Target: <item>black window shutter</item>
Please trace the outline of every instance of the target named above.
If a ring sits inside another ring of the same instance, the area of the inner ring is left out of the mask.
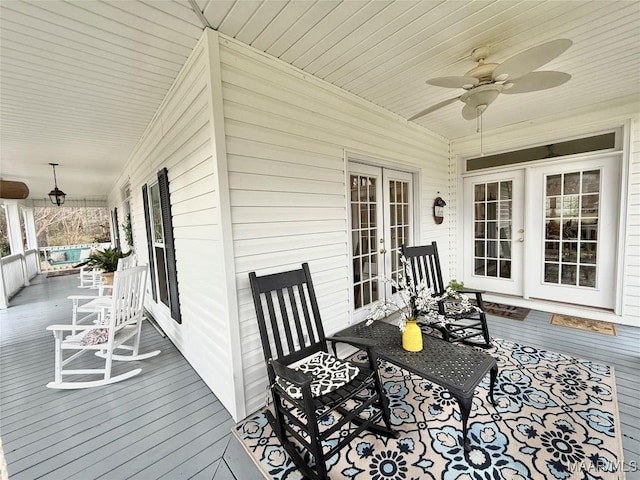
[[[172,317],[176,322],[181,323],[181,317],[177,276],[177,271],[173,230],[168,176],[166,167],[157,172],[162,214],[165,248],[167,274],[169,286],[169,295],[171,307],[171,313]]]
[[[142,188],[143,204],[145,220],[146,231],[149,260],[149,267],[151,279],[152,295],[154,301],[157,302],[156,275],[156,269],[154,263],[154,250],[151,221],[149,209],[148,189],[146,183]]]
[[[121,248],[120,241],[119,228],[118,217],[117,208],[114,208],[112,212],[112,217],[113,229],[115,246],[118,250],[119,249]]]

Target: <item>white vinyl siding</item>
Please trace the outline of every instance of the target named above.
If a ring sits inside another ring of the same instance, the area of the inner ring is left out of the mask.
[[[214,160],[212,138],[209,58],[206,44],[207,36],[203,35],[130,158],[118,185],[128,180],[131,186],[131,205],[134,242],[140,263],[149,263],[141,191],[142,185],[157,182],[156,173],[163,167],[168,168],[182,324],[172,321],[168,307],[152,301],[151,292],[147,292],[147,306],[166,333],[232,415],[236,416],[236,403],[233,378],[233,367],[226,296],[227,292],[225,277],[221,273],[222,255],[217,166]],[[110,206],[119,203],[119,187],[110,194]]]
[[[370,104],[260,52],[221,35],[220,49],[233,242],[247,412],[255,411],[264,401],[266,375],[248,279],[249,271],[266,274],[300,267],[303,262],[309,263],[325,328],[328,334],[346,326],[349,320],[350,264],[346,191],[345,152],[393,162],[393,167],[416,172],[423,203],[430,205],[438,190],[446,197],[443,187],[448,181],[448,142],[380,108]],[[446,241],[449,233],[446,225],[434,226],[429,207],[423,206],[420,218],[422,241]]]
[[[620,291],[616,301],[621,304],[621,316],[607,316],[607,320],[636,326],[640,326],[640,223],[640,118],[635,101],[626,101],[590,111],[576,112],[569,116],[549,118],[544,121],[533,122],[526,126],[521,125],[496,130],[484,134],[484,153],[489,154],[496,153],[590,135],[629,125],[629,144],[624,144],[622,190],[625,194],[620,209],[625,236],[620,243],[624,251],[624,258],[611,257],[611,262],[617,262],[623,272],[620,283]],[[461,192],[452,193],[462,185],[459,176],[461,165],[461,158],[479,156],[479,140],[477,134],[473,136],[452,140],[451,149],[452,192],[451,215],[456,217],[458,236],[454,227],[451,231],[452,252],[461,242],[462,228],[453,198],[461,199]],[[463,266],[459,262],[457,271],[461,272]]]
[[[628,204],[626,221],[627,225],[627,232],[625,246],[627,254],[624,260],[625,272],[624,278],[623,315],[627,318],[635,320],[635,325],[640,327],[640,116],[636,116],[631,124],[630,133],[630,155]]]

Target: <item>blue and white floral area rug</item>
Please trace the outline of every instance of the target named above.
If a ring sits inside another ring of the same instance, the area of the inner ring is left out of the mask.
[[[607,366],[502,340],[494,340],[495,347],[487,351],[498,360],[499,370],[495,393],[497,406],[493,407],[488,398],[489,378],[485,378],[476,391],[468,424],[472,450],[466,457],[460,445],[461,425],[457,402],[446,390],[387,363],[382,364],[381,375],[391,405],[393,427],[400,433],[399,439],[388,439],[365,432],[328,461],[330,479],[411,480],[415,479],[470,480],[576,479],[585,480],[623,479],[622,448],[613,368]],[[302,478],[270,427],[263,413],[259,413],[235,425],[233,431],[267,478],[281,480]]]

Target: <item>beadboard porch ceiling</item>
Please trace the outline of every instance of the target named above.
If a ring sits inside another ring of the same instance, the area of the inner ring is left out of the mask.
[[[120,166],[124,164],[202,32],[205,24],[406,118],[431,105],[458,95],[460,91],[425,85],[427,77],[462,75],[475,65],[469,55],[473,48],[487,44],[493,52],[487,61],[500,62],[528,48],[556,38],[571,38],[574,46],[543,68],[571,73],[572,79],[561,87],[541,92],[500,96],[484,115],[484,130],[521,123],[564,112],[622,101],[636,101],[640,90],[640,5],[637,1],[495,1],[283,0],[211,0],[29,1],[4,0],[0,3],[1,51],[0,173],[4,179],[24,181],[31,190],[30,198],[43,198],[53,186],[50,162],[58,163],[58,184],[73,199],[106,195],[113,184]],[[475,122],[461,119],[462,103],[456,102],[416,121],[421,125],[452,140],[475,132]]]

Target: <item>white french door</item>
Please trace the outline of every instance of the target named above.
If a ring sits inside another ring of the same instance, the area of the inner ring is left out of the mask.
[[[528,217],[528,229],[538,232],[530,241],[531,258],[525,265],[530,274],[527,280],[527,293],[531,297],[610,309],[615,307],[616,262],[620,173],[619,156],[612,155],[589,160],[566,162],[551,166],[532,167],[528,173],[528,181],[534,194],[532,198],[531,213]]]
[[[513,295],[523,295],[523,261],[525,237],[524,224],[524,190],[522,169],[509,172],[480,175],[464,178],[464,225],[463,238],[465,255],[464,260],[464,286]]]
[[[620,174],[620,156],[612,155],[593,159],[566,160],[503,172],[471,176],[464,179],[463,240],[464,245],[463,280],[466,286],[500,294],[506,294],[611,309],[615,305],[616,259]]]
[[[375,301],[389,297],[394,293],[385,278],[397,278],[401,268],[399,260],[400,246],[413,240],[413,194],[412,175],[406,172],[351,162],[349,166],[350,222],[352,253],[352,279],[353,285],[352,304],[355,322],[364,319],[368,313],[368,306]]]

